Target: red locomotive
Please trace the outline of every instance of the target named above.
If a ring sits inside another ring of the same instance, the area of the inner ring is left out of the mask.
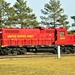
[[[37,27],[35,28],[1,28],[0,31],[0,55],[14,54],[15,53],[20,54],[24,54],[29,51],[33,52],[42,51],[48,51],[53,53],[57,53],[57,45],[60,45],[61,47],[61,52],[72,53],[74,53],[75,52],[74,48],[75,50],[75,34],[68,34],[66,29],[62,27],[53,29],[51,28]]]

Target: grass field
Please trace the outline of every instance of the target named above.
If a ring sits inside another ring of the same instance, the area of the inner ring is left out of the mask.
[[[72,56],[68,56],[66,57],[62,57],[59,59],[56,58],[58,57],[42,57],[36,58],[38,57],[32,58],[16,58],[4,59],[0,59],[0,75],[75,75],[75,57],[74,56],[70,57]]]

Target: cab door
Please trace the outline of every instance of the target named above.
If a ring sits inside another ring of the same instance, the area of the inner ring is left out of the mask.
[[[57,34],[56,32],[56,37],[57,39],[55,41],[56,44],[65,44],[66,40],[67,30],[64,28],[57,28],[56,30]]]

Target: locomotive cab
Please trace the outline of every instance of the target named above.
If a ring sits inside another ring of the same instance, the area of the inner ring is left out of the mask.
[[[67,31],[65,28],[61,27],[60,28],[56,28],[55,31],[55,36],[56,40],[55,38],[55,44],[60,45],[64,45],[66,41]]]

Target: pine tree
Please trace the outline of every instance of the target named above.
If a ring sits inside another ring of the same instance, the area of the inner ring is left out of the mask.
[[[68,16],[64,14],[64,12],[63,8],[59,7],[61,6],[60,1],[61,0],[50,0],[49,3],[48,3],[44,5],[44,9],[41,10],[41,12],[46,16],[40,16],[41,20],[42,18],[41,24],[46,25],[48,27],[53,27],[54,28],[59,26],[62,25],[65,27],[67,27],[68,26],[69,28],[68,23],[70,22],[66,21],[68,17],[66,17]]]
[[[10,3],[5,2],[7,1],[1,0],[0,1],[0,27],[5,27],[6,26],[7,18],[8,20],[7,11],[9,9]]]
[[[38,26],[38,21],[37,23],[35,14],[32,13],[32,9],[31,8],[27,6],[27,2],[23,0],[16,0],[18,1],[14,4],[15,14],[16,12],[15,17],[15,21],[17,25],[21,26],[21,28],[26,27],[33,27]]]
[[[72,27],[75,27],[75,16],[71,16],[71,20],[72,18],[74,20],[74,24],[73,22]]]

